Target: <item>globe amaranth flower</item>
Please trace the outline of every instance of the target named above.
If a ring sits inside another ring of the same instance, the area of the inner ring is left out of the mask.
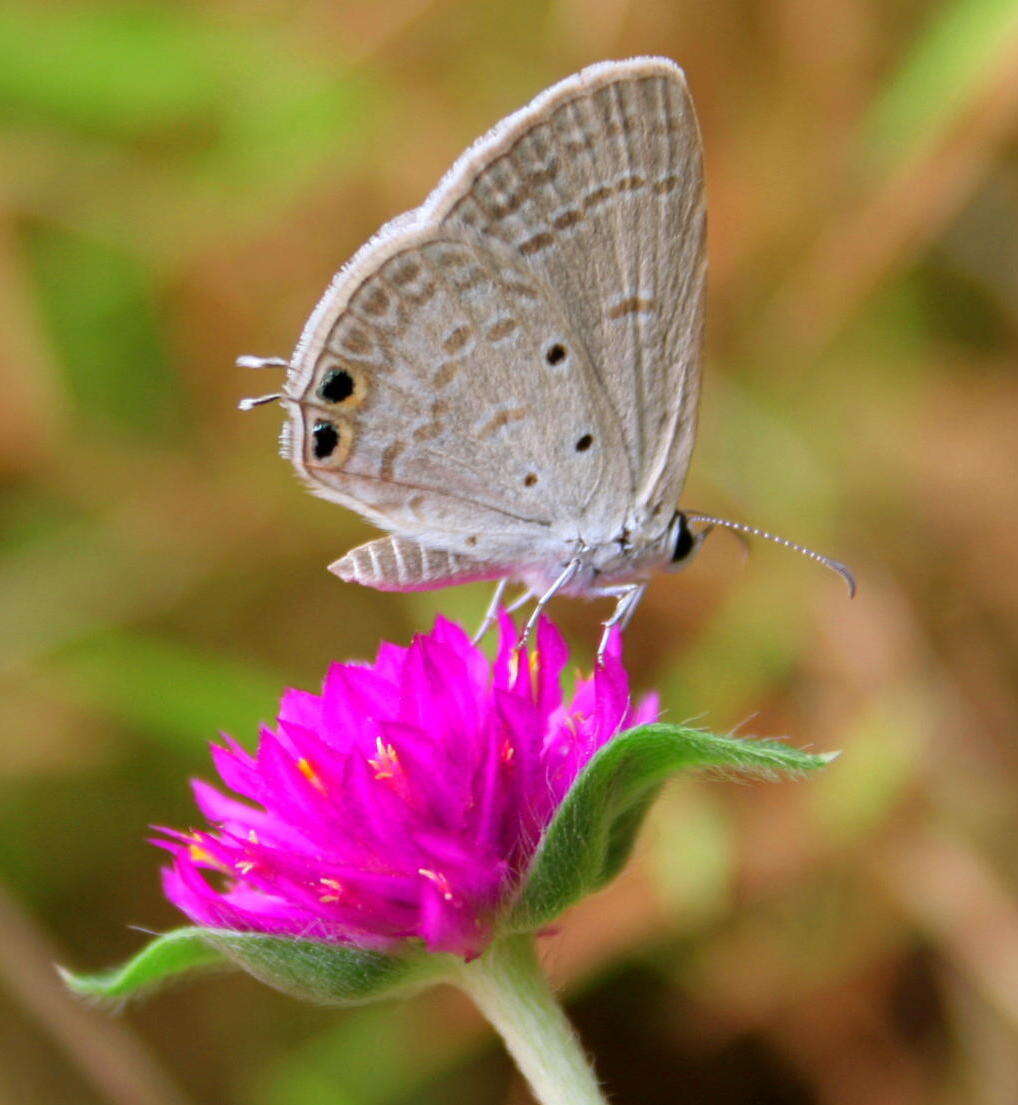
[[[492,664],[457,625],[440,618],[431,633],[417,637],[407,649],[383,643],[374,664],[334,663],[319,695],[291,690],[284,695],[275,728],[264,728],[255,756],[229,738],[212,752],[221,779],[243,802],[197,780],[193,785],[198,806],[215,828],[186,834],[167,830],[159,843],[174,855],[164,874],[165,894],[196,923],[213,928],[283,934],[386,951],[416,937],[429,949],[473,957],[481,951],[518,886],[548,825],[573,781],[595,752],[622,729],[655,719],[655,697],[632,708],[617,635],[591,679],[578,679],[571,702],[564,702],[560,685],[568,648],[551,622],[541,621],[533,651],[520,653],[514,624],[503,614],[497,656]]]

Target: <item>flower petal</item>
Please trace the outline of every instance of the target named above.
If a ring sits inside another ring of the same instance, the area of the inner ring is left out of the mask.
[[[565,640],[549,620],[541,618],[531,650],[519,652],[517,630],[505,611],[499,613],[499,651],[493,664],[458,625],[440,617],[431,633],[416,637],[407,649],[383,644],[373,664],[341,663],[330,666],[319,695],[290,689],[282,698],[276,727],[262,729],[256,756],[228,737],[211,750],[220,777],[240,800],[199,781],[194,784],[196,803],[215,828],[198,834],[158,830],[173,859],[163,876],[167,896],[193,920],[208,927],[281,934],[384,950],[413,938],[435,951],[451,951],[468,958],[480,952],[572,783],[592,755],[628,720],[648,718],[658,709],[654,699],[631,710],[618,635],[613,635],[606,658],[590,680],[580,680],[572,703],[563,702],[562,675],[568,656]]]

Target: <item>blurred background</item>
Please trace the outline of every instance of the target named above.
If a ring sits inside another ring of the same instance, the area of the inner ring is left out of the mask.
[[[56,983],[52,961],[98,970],[180,919],[161,897],[148,824],[192,824],[188,776],[210,774],[206,744],[221,728],[252,744],[284,684],[315,689],[329,659],[372,654],[380,635],[403,642],[441,610],[473,622],[487,597],[481,587],[402,597],[340,585],[323,566],[371,533],[359,519],[303,492],[275,450],[279,411],[236,412],[237,398],[265,390],[266,378],[232,367],[238,353],[287,354],[331,274],[382,221],[419,202],[469,141],[551,82],[596,59],[658,52],[686,67],[704,131],[711,219],[708,353],[701,432],[685,504],[768,527],[849,561],[861,580],[854,603],[834,576],[763,543],[748,561],[737,541],[719,533],[685,574],[656,581],[627,641],[637,687],[661,687],[669,716],[845,752],[836,765],[808,783],[743,785],[702,778],[675,783],[654,811],[630,870],[545,940],[545,958],[618,1105],[1013,1105],[1018,1099],[1018,617],[1018,5],[1012,0],[357,0],[208,0],[202,3],[5,3],[0,10],[0,465],[0,600],[4,749],[0,765],[0,1104],[227,1105],[523,1105],[529,1097],[478,1016],[451,991],[349,1012],[304,1007],[239,975],[202,979],[111,1017],[76,1004]],[[554,611],[581,653],[592,649],[599,607],[560,599]]]

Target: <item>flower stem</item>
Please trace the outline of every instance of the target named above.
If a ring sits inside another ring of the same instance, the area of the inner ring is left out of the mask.
[[[533,935],[505,937],[493,943],[481,957],[461,967],[452,981],[468,994],[498,1032],[541,1105],[607,1105],[575,1032],[553,996],[538,963]]]

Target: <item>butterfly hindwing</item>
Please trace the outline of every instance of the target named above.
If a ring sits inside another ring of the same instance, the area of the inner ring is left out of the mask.
[[[575,331],[544,282],[512,250],[469,231],[403,226],[344,280],[332,286],[329,310],[319,312],[316,340],[305,342],[292,370],[288,390],[295,399],[287,448],[299,471],[317,493],[354,508],[385,528],[470,556],[524,558],[576,536],[591,515],[603,517],[610,502],[626,503],[632,482],[620,432]]]

